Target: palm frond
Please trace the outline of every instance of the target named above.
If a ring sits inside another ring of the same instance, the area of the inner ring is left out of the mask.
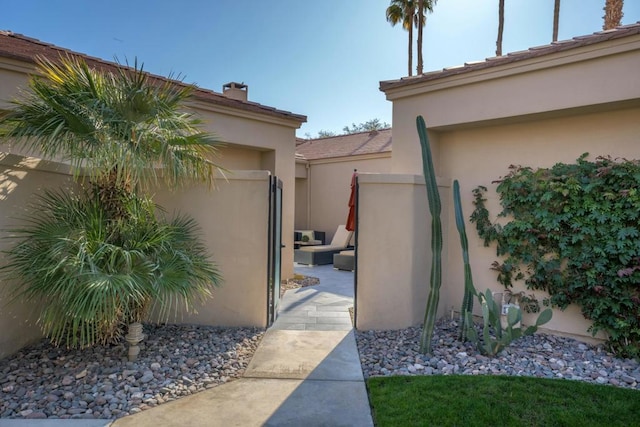
[[[136,63],[133,68],[119,67],[115,73],[91,69],[82,59],[66,56],[55,62],[42,58],[37,61],[40,74],[29,81],[29,90],[19,99],[14,101],[12,110],[0,118],[0,137],[13,138],[17,144],[33,152],[41,153],[45,157],[69,161],[78,176],[83,170],[95,181],[112,179],[112,172],[117,170],[117,181],[131,186],[156,184],[159,178],[174,187],[186,181],[197,180],[209,183],[213,182],[213,171],[220,167],[213,163],[217,156],[217,138],[199,129],[200,121],[186,110],[185,103],[191,95],[192,90],[189,86],[169,81],[155,81]],[[157,174],[155,168],[171,172]]]

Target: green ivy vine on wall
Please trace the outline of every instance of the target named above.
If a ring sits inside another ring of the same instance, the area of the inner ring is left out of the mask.
[[[495,242],[500,259],[491,265],[498,273],[498,281],[506,287],[511,287],[515,281],[523,280],[529,290],[545,290],[550,296],[548,302],[563,309],[573,303],[580,306],[585,317],[593,322],[590,330],[594,335],[601,330],[608,334],[608,343],[613,351],[623,356],[638,357],[640,353],[640,163],[636,160],[617,159],[598,157],[593,161],[588,161],[586,152],[573,164],[557,164],[550,168],[533,169],[529,167],[511,166],[507,176],[498,181],[497,191],[503,209],[498,216],[509,219],[502,225],[491,221],[485,202],[486,188],[481,186],[474,190],[475,206],[471,219],[486,247]]]

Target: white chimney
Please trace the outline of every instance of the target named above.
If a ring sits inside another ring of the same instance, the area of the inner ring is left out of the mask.
[[[229,98],[238,100],[243,101],[248,101],[248,86],[242,83],[231,82],[223,85],[223,95]]]

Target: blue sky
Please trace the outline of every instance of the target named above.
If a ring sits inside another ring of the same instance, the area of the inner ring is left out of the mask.
[[[185,80],[219,92],[225,82],[238,81],[249,85],[249,100],[308,116],[308,121],[297,133],[303,138],[306,133],[314,136],[321,130],[340,132],[344,126],[376,118],[391,123],[391,104],[378,89],[380,81],[400,78],[407,74],[407,33],[398,26],[393,28],[384,19],[389,0],[184,0],[180,2],[164,0],[110,0],[106,2],[82,0],[18,0],[4,2],[0,22],[0,29],[9,30],[76,51],[109,60],[117,57],[121,60],[138,58],[149,72],[162,75],[181,74]],[[497,31],[498,0],[440,0],[427,21],[424,50],[426,72],[494,56]],[[550,43],[552,31],[553,0],[506,0],[503,54]],[[601,31],[604,0],[561,0],[559,40]],[[623,25],[640,21],[640,0],[626,0],[624,9]]]

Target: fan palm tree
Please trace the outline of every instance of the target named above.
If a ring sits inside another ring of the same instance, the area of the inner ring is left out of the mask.
[[[497,40],[496,45],[496,56],[502,56],[502,45],[504,25],[504,0],[499,0],[499,23]]]
[[[120,67],[115,72],[100,72],[91,68],[81,59],[66,56],[56,63],[46,59],[38,59],[38,66],[41,76],[30,79],[29,90],[23,98],[13,102],[14,108],[0,119],[0,137],[14,138],[17,144],[51,158],[62,158],[69,161],[77,177],[82,170],[88,172],[92,183],[106,194],[130,193],[137,187],[145,188],[162,180],[173,187],[192,180],[212,182],[213,170],[218,167],[210,160],[216,155],[216,143],[212,136],[199,130],[200,121],[182,109],[184,101],[190,96],[192,88],[166,80],[154,80],[135,64],[134,68]]]
[[[408,32],[408,76],[412,76],[413,43],[413,30],[416,8],[416,4],[414,0],[391,0],[391,4],[386,10],[386,19],[393,26],[401,23],[403,28]]]
[[[561,0],[555,0],[554,4],[553,27],[552,42],[556,42],[558,38],[559,22],[560,6]]]
[[[189,309],[196,297],[208,297],[211,288],[221,282],[217,267],[209,260],[204,247],[196,240],[195,223],[184,219],[168,223],[156,216],[157,208],[148,197],[139,197],[138,193],[163,181],[171,188],[195,180],[212,183],[215,168],[216,141],[212,136],[199,130],[199,120],[185,111],[184,102],[191,95],[191,88],[180,83],[151,77],[135,64],[133,68],[117,67],[114,72],[93,70],[83,60],[68,56],[56,61],[38,59],[38,74],[29,80],[29,91],[20,99],[13,101],[13,108],[0,117],[0,138],[11,138],[13,144],[46,157],[70,162],[75,178],[89,187],[84,194],[47,193],[35,206],[26,226],[13,231],[18,243],[7,251],[8,262],[1,271],[20,283],[17,294],[31,300],[44,299],[47,305],[38,321],[54,342],[75,347],[110,341],[123,323],[140,320],[155,298],[166,313],[181,297]]]
[[[417,74],[423,74],[423,64],[424,66],[422,49],[423,43],[423,29],[426,24],[426,12],[432,13],[437,0],[418,0],[417,11],[416,25],[418,29],[417,45],[418,59],[417,70]]]
[[[623,0],[606,0],[604,9],[605,13],[604,18],[603,30],[607,30],[615,28],[621,25],[621,20],[623,16]]]

